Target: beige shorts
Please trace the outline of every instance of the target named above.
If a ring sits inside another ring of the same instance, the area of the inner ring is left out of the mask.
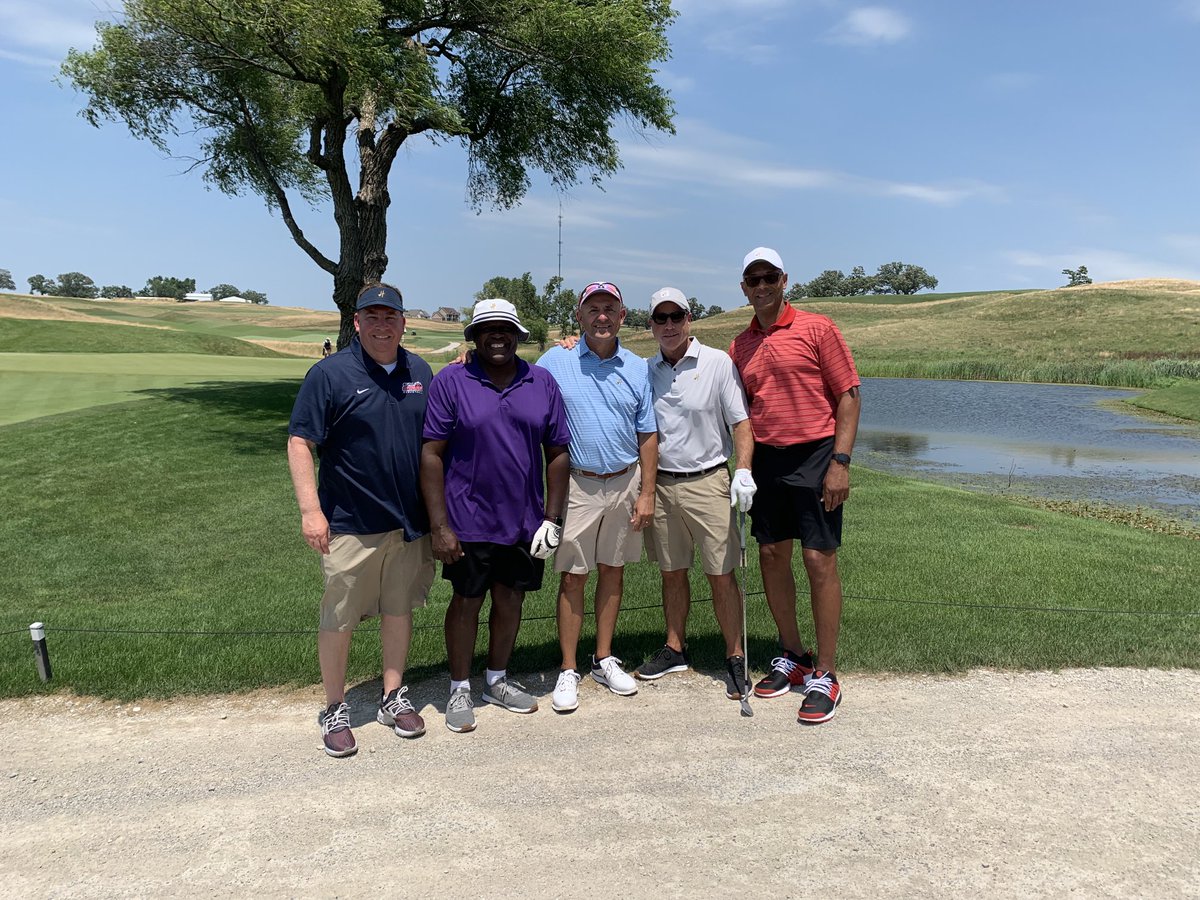
[[[320,613],[320,630],[330,632],[352,631],[362,619],[378,615],[401,616],[409,614],[413,609],[425,606],[434,577],[431,537],[427,536],[405,543],[403,529],[377,534],[336,534],[331,536],[329,553],[320,557],[325,586]]]
[[[696,546],[700,548],[703,571],[708,575],[724,575],[734,570],[740,555],[735,520],[735,511],[730,505],[730,474],[723,466],[701,477],[677,478],[659,471],[657,479],[655,513],[646,537],[647,552],[651,561],[656,562],[662,571],[674,571],[691,568]]]
[[[554,568],[559,573],[585,574],[596,568],[597,563],[618,567],[641,560],[643,543],[642,533],[633,531],[630,522],[640,489],[640,467],[635,465],[629,472],[606,479],[597,478],[571,473],[567,509],[564,519],[563,536],[555,557]]]

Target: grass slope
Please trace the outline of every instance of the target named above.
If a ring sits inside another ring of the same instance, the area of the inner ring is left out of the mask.
[[[158,389],[150,399],[15,424],[0,429],[0,480],[8,487],[0,534],[9,563],[0,575],[0,676],[0,696],[45,691],[35,677],[26,628],[34,619],[47,622],[57,687],[124,698],[314,682],[317,678],[314,633],[320,580],[315,559],[300,538],[284,451],[287,419],[298,381]],[[847,596],[841,658],[843,671],[952,671],[974,666],[1046,668],[1075,665],[1200,666],[1200,617],[1195,617],[1200,558],[1195,540],[1141,532],[856,469],[842,560]],[[618,650],[633,664],[662,642],[657,571],[644,562],[629,568]],[[530,596],[513,668],[536,671],[557,665],[553,575],[542,591]],[[445,676],[441,620],[450,593],[439,580],[430,607],[417,612],[411,678]],[[752,660],[761,669],[774,653],[772,628],[752,550],[748,579]],[[699,667],[718,671],[721,646],[709,604],[695,605],[690,641]],[[352,651],[350,678],[367,679],[378,671],[378,640],[366,626]],[[1031,611],[1013,607],[1086,608],[1097,612]],[[708,596],[702,576],[692,573],[698,599]],[[243,634],[175,634],[171,631],[232,631]]]
[[[90,322],[60,321],[54,322],[0,318],[0,353],[18,352],[139,353],[164,353],[197,354],[270,358],[278,358],[282,355],[266,348],[233,338],[214,334],[185,332],[156,328],[139,328]]]

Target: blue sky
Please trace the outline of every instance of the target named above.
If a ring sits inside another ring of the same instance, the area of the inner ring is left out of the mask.
[[[620,284],[630,305],[645,307],[651,292],[666,284],[728,309],[743,303],[737,284],[743,252],[761,243],[780,250],[792,282],[808,280],[825,268],[875,267],[896,259],[925,266],[947,291],[1059,286],[1062,268],[1086,265],[1096,281],[1154,277],[1200,278],[1200,0],[991,0],[934,0],[867,5],[831,0],[675,0],[680,16],[670,31],[673,55],[659,75],[676,102],[678,135],[637,134],[620,127],[624,168],[599,191],[586,180],[561,198],[540,179],[520,208],[476,213],[465,201],[465,153],[414,142],[402,152],[393,173],[388,277],[415,307],[466,306],[488,277],[531,272],[539,286],[557,270],[559,200],[562,204],[562,271],[569,287],[604,278]],[[291,241],[281,221],[257,197],[225,197],[114,123],[95,130],[76,115],[84,99],[54,80],[66,48],[92,46],[92,23],[114,5],[105,0],[0,0],[0,65],[4,174],[0,189],[0,262],[24,289],[28,275],[83,271],[99,283],[141,287],[150,275],[193,276],[201,289],[223,281],[266,292],[272,303],[332,309],[331,282]],[[327,210],[300,207],[302,226],[318,246],[333,256],[337,237]]]

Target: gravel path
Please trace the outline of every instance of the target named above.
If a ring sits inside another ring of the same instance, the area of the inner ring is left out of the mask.
[[[63,696],[0,702],[10,739],[0,776],[0,895],[11,897],[223,895],[563,897],[765,895],[780,897],[1200,897],[1200,672],[1121,670],[1021,674],[980,672],[960,677],[849,676],[842,708],[830,724],[809,729],[795,723],[798,696],[754,703],[756,717],[744,720],[712,676],[689,671],[643,687],[635,698],[618,698],[585,681],[578,713],[558,717],[549,710],[549,680],[524,679],[545,700],[531,717],[480,707],[476,732],[457,736],[442,726],[443,682],[412,688],[430,731],[408,742],[373,722],[374,683],[351,692],[360,753],[343,761],[319,752],[316,689],[121,705]]]

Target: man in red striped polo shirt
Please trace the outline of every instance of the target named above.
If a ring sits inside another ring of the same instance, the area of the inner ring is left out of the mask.
[[[760,546],[760,563],[768,605],[778,628],[782,654],[772,661],[772,670],[753,688],[757,697],[778,697],[801,685],[806,693],[797,717],[802,724],[817,724],[832,719],[842,695],[834,670],[843,596],[836,558],[842,531],[842,505],[850,493],[848,468],[861,410],[860,383],[850,351],[835,324],[827,317],[795,309],[784,299],[788,278],[778,252],[761,246],[744,256],[741,288],[756,313],[748,328],[733,341],[729,351],[745,386],[754,440],[752,475],[759,489],[751,512],[752,532]],[[816,659],[802,644],[797,621],[795,580],[792,569],[793,542],[801,541],[803,560],[809,582],[816,640]]]

